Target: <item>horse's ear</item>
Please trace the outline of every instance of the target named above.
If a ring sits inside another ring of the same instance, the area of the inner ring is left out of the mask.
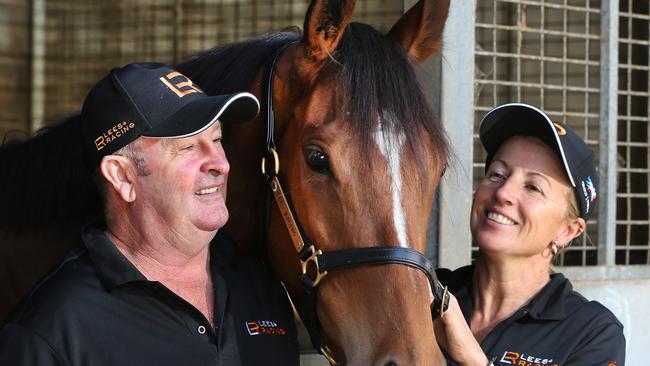
[[[419,62],[423,61],[433,54],[441,51],[442,47],[442,37],[444,25],[447,17],[449,6],[449,0],[420,0],[399,19],[389,32],[388,36],[393,38],[405,48],[411,58]]]
[[[307,56],[313,60],[318,61],[330,56],[337,46],[344,33],[345,29],[349,23],[354,9],[355,0],[313,0],[310,5],[305,19],[304,28],[304,34],[302,42],[306,47]]]

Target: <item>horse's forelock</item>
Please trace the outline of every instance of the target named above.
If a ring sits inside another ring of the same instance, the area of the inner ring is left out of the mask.
[[[366,24],[358,23],[350,23],[334,55],[333,67],[339,70],[335,79],[342,87],[342,101],[354,124],[353,130],[361,142],[361,149],[368,150],[374,133],[380,120],[382,127],[391,133],[403,134],[406,147],[410,149],[419,160],[431,159],[431,156],[422,156],[420,147],[423,127],[427,133],[435,150],[434,153],[441,163],[446,161],[448,148],[446,138],[439,120],[432,111],[422,91],[406,51],[397,43]]]

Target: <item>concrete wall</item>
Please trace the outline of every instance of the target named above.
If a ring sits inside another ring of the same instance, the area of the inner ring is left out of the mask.
[[[638,280],[615,280],[572,281],[576,290],[589,299],[598,301],[610,309],[624,325],[624,332],[626,339],[626,364],[632,366],[649,364],[648,357],[645,353],[650,346],[650,335],[648,331],[650,327],[650,317],[648,305],[650,305],[650,279],[640,279]]]

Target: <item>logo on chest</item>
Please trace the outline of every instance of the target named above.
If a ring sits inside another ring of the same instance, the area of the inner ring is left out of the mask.
[[[529,355],[523,353],[510,351],[506,351],[498,361],[502,364],[521,366],[558,366],[557,362],[554,362],[552,358],[548,358]]]
[[[257,320],[253,321],[245,321],[245,327],[248,334],[252,336],[265,335],[286,335],[287,331],[283,328],[279,326],[276,322],[265,320]]]

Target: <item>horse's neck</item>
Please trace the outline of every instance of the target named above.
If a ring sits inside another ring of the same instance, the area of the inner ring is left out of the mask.
[[[259,117],[254,120],[233,127],[224,141],[224,147],[226,151],[226,155],[230,162],[231,168],[228,180],[227,205],[229,212],[229,220],[224,229],[236,242],[242,252],[264,255],[262,243],[266,202],[266,185],[261,172],[261,159],[265,144],[265,126]]]

